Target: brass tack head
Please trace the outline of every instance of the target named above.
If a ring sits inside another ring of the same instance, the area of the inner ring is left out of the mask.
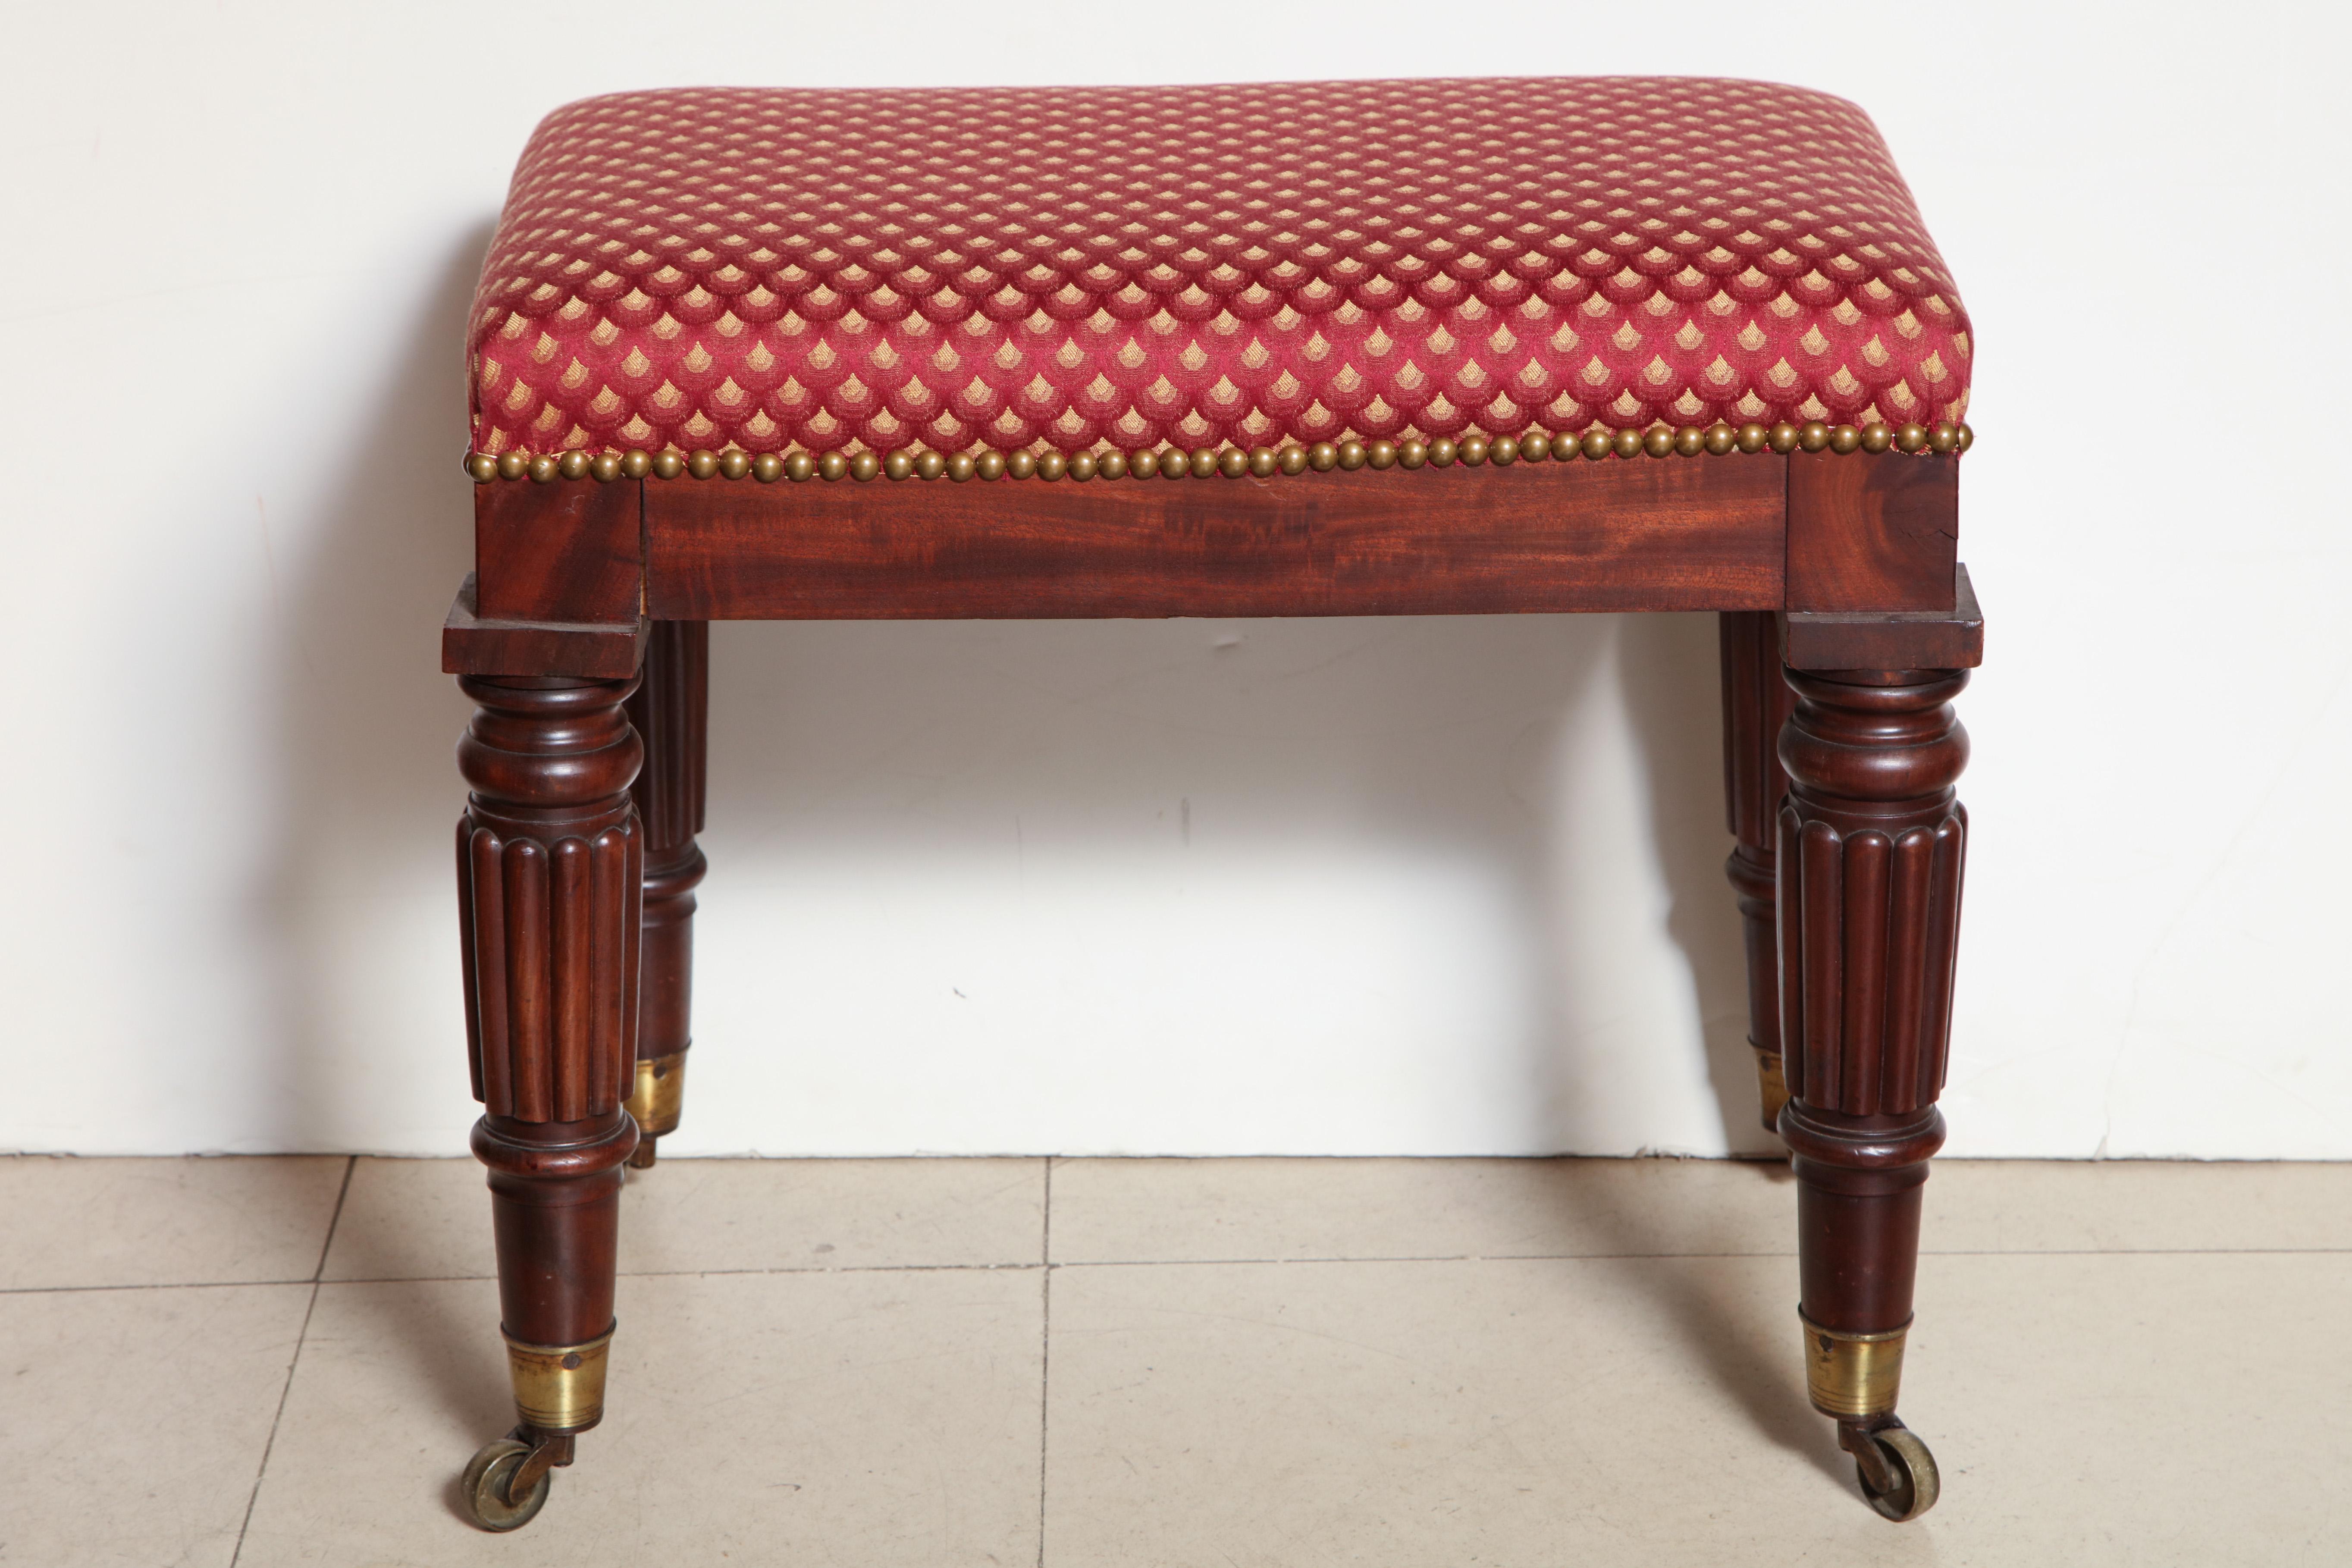
[[[564,452],[558,459],[559,473],[566,479],[578,479],[587,477],[591,461],[590,455],[582,449]]]
[[[1829,447],[1832,452],[1843,455],[1852,453],[1859,447],[1861,438],[1860,432],[1855,426],[1842,424],[1830,430]]]
[[[1338,464],[1338,448],[1334,444],[1327,441],[1318,441],[1308,447],[1307,453],[1309,467],[1318,472],[1328,472]]]
[[[751,455],[739,449],[730,449],[721,455],[719,461],[719,471],[725,478],[731,480],[744,479],[751,472]]]
[[[784,471],[787,479],[793,483],[804,482],[814,477],[817,470],[817,462],[813,455],[805,451],[794,451],[784,458]]]
[[[1860,443],[1863,450],[1874,454],[1887,451],[1893,443],[1893,430],[1883,422],[1874,422],[1864,426],[1861,431]]]
[[[1506,436],[1494,438],[1489,442],[1488,452],[1489,459],[1498,466],[1507,466],[1517,461],[1520,455],[1520,442],[1515,437]]]
[[[617,454],[600,453],[591,458],[588,466],[591,477],[600,482],[610,482],[618,479],[621,472],[621,460]]]
[[[1288,444],[1281,448],[1277,456],[1277,467],[1284,475],[1296,475],[1304,471],[1308,464],[1308,454],[1305,448],[1295,444]]]
[[[1101,454],[1095,458],[1095,472],[1106,479],[1116,479],[1124,478],[1128,471],[1128,460],[1124,454],[1115,450]],[[1074,477],[1084,478],[1078,471],[1078,461],[1074,458],[1071,470]]]
[[[1738,445],[1738,432],[1727,424],[1719,422],[1706,428],[1703,437],[1705,449],[1708,454],[1717,456],[1728,455]]]
[[[948,455],[945,468],[946,476],[952,482],[963,482],[972,478],[977,468],[975,461],[969,453],[957,452]]]
[[[686,466],[688,475],[698,479],[707,479],[716,475],[719,468],[719,458],[717,454],[706,449],[698,449],[688,458]]]
[[[1354,471],[1360,468],[1367,459],[1368,454],[1363,443],[1353,438],[1339,443],[1336,451],[1337,466],[1345,471]]]
[[[652,455],[641,449],[632,449],[622,456],[620,462],[621,474],[625,478],[632,479],[642,479],[651,472],[653,468]]]
[[[1456,451],[1461,461],[1469,466],[1482,465],[1487,458],[1491,442],[1482,434],[1474,432],[1462,438],[1457,445]]]
[[[1456,459],[1459,454],[1459,447],[1456,441],[1449,437],[1440,437],[1429,444],[1428,459],[1432,466],[1442,468],[1451,466]]]
[[[836,449],[823,454],[816,459],[816,471],[819,477],[827,481],[836,481],[845,477],[848,471],[848,462],[846,457]]]
[[[1074,461],[1058,451],[1049,451],[1039,456],[1036,461],[1036,471],[1039,477],[1048,481],[1057,480],[1072,470]],[[1088,467],[1090,472],[1092,464],[1089,460]]]
[[[1587,459],[1595,460],[1605,458],[1614,450],[1614,438],[1609,432],[1596,428],[1586,432],[1578,444],[1580,449]]]
[[[1279,459],[1274,448],[1259,446],[1250,449],[1247,458],[1249,472],[1261,478],[1270,477],[1278,470]]]
[[[940,479],[946,471],[946,458],[936,450],[926,450],[914,459],[914,470],[920,478],[927,480]]]
[[[1939,454],[1949,453],[1957,448],[1958,437],[1956,427],[1948,422],[1937,421],[1928,429],[1928,446],[1931,450]]]
[[[869,450],[854,455],[849,460],[849,475],[855,481],[866,481],[875,479],[880,471],[880,458],[878,455]]]
[[[685,471],[685,458],[676,450],[667,450],[652,455],[649,460],[650,471],[656,477],[665,479],[676,479]]]
[[[1924,449],[1927,442],[1927,432],[1924,426],[1915,423],[1906,423],[1898,429],[1895,435],[1895,446],[1905,453],[1916,453]]]
[[[1955,450],[1964,453],[1973,445],[1973,434],[1972,427],[1964,421],[1957,426]]]
[[[1158,477],[1161,471],[1160,455],[1157,449],[1147,449],[1129,454],[1127,474],[1130,479],[1149,479]]]
[[[992,481],[1003,477],[1006,469],[1005,458],[1002,453],[992,450],[982,453],[974,460],[974,471],[977,477],[983,480]]]
[[[1641,435],[1641,449],[1653,458],[1663,458],[1674,454],[1675,444],[1675,432],[1667,426],[1654,426]]]
[[[1202,447],[1192,452],[1189,458],[1189,468],[1193,477],[1205,478],[1216,473],[1219,456],[1217,449],[1211,447]]]
[[[1547,460],[1551,456],[1551,439],[1546,432],[1535,431],[1519,437],[1517,441],[1517,456],[1521,460],[1538,462]]]
[[[1770,437],[1768,428],[1759,423],[1750,422],[1742,425],[1738,431],[1737,444],[1740,452],[1752,454],[1763,451],[1769,447]]]
[[[761,483],[772,483],[783,477],[783,458],[776,453],[768,452],[757,455],[751,460],[751,471],[753,478]]]
[[[1776,423],[1769,431],[1769,445],[1773,452],[1785,454],[1797,448],[1801,439],[1801,433],[1798,426],[1786,420]]]
[[[1379,438],[1366,444],[1366,464],[1376,470],[1385,470],[1394,466],[1398,460],[1399,451],[1396,444],[1384,438]]]
[[[1798,442],[1800,448],[1809,453],[1821,451],[1828,447],[1831,433],[1827,425],[1820,421],[1808,421],[1799,428]]]
[[[1030,478],[1037,471],[1037,458],[1032,452],[1024,449],[1014,451],[1004,458],[1004,472],[1014,479],[1024,479]]]
[[[1629,428],[1616,432],[1612,441],[1612,448],[1620,458],[1630,458],[1641,455],[1644,449],[1644,435],[1643,431]]]
[[[1172,479],[1185,477],[1194,470],[1194,455],[1174,447],[1170,447],[1161,453],[1159,463],[1160,473],[1163,477]],[[1213,467],[1214,456],[1211,454],[1211,462]]]
[[[530,458],[528,469],[529,476],[534,482],[546,483],[553,480],[560,476],[560,463],[553,456],[542,455]]]
[[[1099,468],[1099,461],[1092,452],[1081,452],[1066,458],[1066,472],[1073,480],[1083,481],[1090,479],[1096,476]]]
[[[499,459],[488,454],[471,453],[465,458],[464,469],[477,483],[486,483],[498,479],[499,470]]]
[[[1428,447],[1426,442],[1416,437],[1406,440],[1398,446],[1397,459],[1400,466],[1408,470],[1416,470],[1426,463],[1428,456]]]
[[[1700,455],[1706,450],[1706,431],[1695,426],[1685,426],[1675,431],[1674,435],[1674,449],[1679,455],[1687,457]]]
[[[1216,464],[1218,471],[1228,478],[1239,478],[1250,472],[1250,458],[1248,454],[1237,447],[1227,447],[1217,455]]]
[[[883,458],[883,471],[891,480],[903,480],[911,477],[915,468],[914,458],[903,449],[893,449]]]

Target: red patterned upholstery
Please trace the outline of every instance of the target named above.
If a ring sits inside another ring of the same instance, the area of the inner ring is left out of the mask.
[[[1730,80],[1633,78],[1400,81],[1142,89],[892,90],[698,89],[614,94],[559,109],[536,130],[519,167],[478,291],[470,326],[475,449],[1021,450],[1205,447],[1756,422],[1960,421],[1969,387],[1969,324],[1953,285],[1873,123],[1846,100],[1782,86]]]

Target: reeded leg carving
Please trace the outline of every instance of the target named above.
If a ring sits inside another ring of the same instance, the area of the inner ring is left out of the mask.
[[[635,1054],[643,839],[629,790],[642,751],[622,706],[634,681],[462,679],[479,708],[457,752],[472,794],[457,834],[461,933],[474,1090],[485,1108],[471,1145],[489,1172],[505,1338],[520,1420],[513,1435],[485,1447],[467,1471],[464,1489],[479,1522],[490,1529],[515,1529],[534,1515],[546,1498],[549,1468],[571,1463],[574,1436],[600,1421],[613,1315],[620,1171],[636,1143],[637,1126],[625,1109]]]
[[[641,685],[628,701],[628,716],[646,745],[646,762],[632,789],[645,837],[642,983],[637,1049],[628,1108],[639,1125],[642,1139],[629,1163],[639,1168],[654,1165],[657,1139],[678,1126],[690,1030],[692,932],[696,889],[708,867],[695,839],[704,823],[709,623],[665,621],[653,623]]]
[[[1905,1338],[1911,1321],[1922,1186],[1945,1130],[1934,1103],[1945,1080],[1967,823],[1953,789],[1968,758],[1968,739],[1948,704],[1967,682],[1965,669],[1787,675],[1798,700],[1778,748],[1790,787],[1779,813],[1778,885],[1781,1030],[1790,1100],[1778,1122],[1799,1180],[1801,1316],[1811,1402],[1836,1421],[1874,1508],[1893,1520],[1916,1517],[1934,1502],[1938,1486],[1931,1455],[1895,1416]]]
[[[1776,616],[1769,612],[1725,612],[1719,616],[1727,817],[1737,846],[1725,868],[1738,896],[1745,929],[1749,1010],[1749,1040],[1758,1067],[1761,1121],[1768,1130],[1777,1129],[1780,1111],[1788,1098],[1780,1045],[1778,962],[1775,929],[1775,849],[1778,816],[1787,781],[1776,748],[1795,697],[1782,679]]]

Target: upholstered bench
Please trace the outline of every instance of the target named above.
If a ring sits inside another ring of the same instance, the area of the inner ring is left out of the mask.
[[[1980,657],[1981,626],[1955,540],[1972,342],[1968,316],[1876,131],[1854,105],[1817,93],[1731,79],[1565,79],[943,91],[682,90],[612,95],[558,110],[524,150],[469,317],[477,560],[446,626],[443,660],[479,706],[458,755],[472,794],[456,841],[478,1155],[490,1170],[503,1320],[520,1425],[476,1456],[463,1489],[486,1527],[527,1521],[604,1406],[620,1183],[680,1120],[703,784],[708,622],[730,618],[1267,616],[1707,610],[1720,613],[1727,787],[1765,1119],[1788,1144],[1799,1182],[1801,1331],[1810,1385],[1880,1513],[1911,1519],[1936,1500],[1933,1458],[1895,1415],[1927,1160],[1938,1146],[1966,821],[1953,792],[1968,747],[1948,705]]]

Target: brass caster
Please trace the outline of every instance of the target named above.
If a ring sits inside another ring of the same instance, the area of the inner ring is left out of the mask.
[[[651,1169],[656,1163],[656,1150],[657,1137],[641,1132],[639,1142],[626,1162],[628,1168],[635,1170]]]
[[[551,1472],[544,1464],[538,1466],[519,1500],[509,1497],[510,1489],[535,1454],[534,1447],[511,1437],[500,1437],[483,1446],[467,1464],[460,1484],[464,1499],[475,1522],[488,1531],[501,1532],[519,1529],[535,1517],[544,1505],[551,1487]]]
[[[1930,1451],[1921,1439],[1898,1421],[1869,1430],[1841,1429],[1841,1444],[1855,1456],[1858,1480],[1866,1500],[1881,1516],[1896,1523],[1916,1519],[1934,1506],[1940,1492],[1939,1470]]]

